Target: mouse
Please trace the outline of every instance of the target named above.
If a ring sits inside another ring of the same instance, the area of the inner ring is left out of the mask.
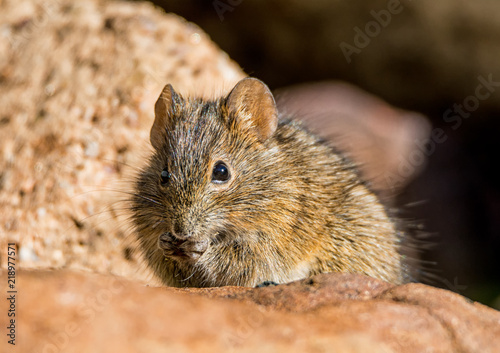
[[[405,272],[399,249],[402,236],[397,224],[360,174],[355,164],[330,143],[307,130],[299,120],[278,111],[274,97],[267,85],[259,79],[248,77],[238,82],[228,94],[212,99],[181,96],[169,83],[165,86],[154,107],[155,117],[150,133],[151,155],[135,178],[132,195],[129,201],[134,233],[145,262],[165,286],[180,287],[255,286],[265,282],[281,284],[328,272],[358,273],[396,284],[405,282]]]

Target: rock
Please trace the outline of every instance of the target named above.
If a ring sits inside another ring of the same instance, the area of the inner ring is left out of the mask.
[[[20,351],[109,352],[219,352],[223,351],[246,352],[424,352],[496,352],[500,342],[500,313],[451,292],[418,284],[395,286],[362,275],[342,274],[324,274],[290,284],[260,288],[229,287],[202,289],[183,289],[148,287],[124,278],[71,271],[22,271],[18,272],[18,342]],[[0,310],[6,312],[6,301],[2,301]]]
[[[393,196],[412,180],[426,165],[426,151],[424,147],[430,136],[431,126],[426,117],[419,113],[406,111],[394,108],[380,99],[352,85],[343,82],[325,81],[288,87],[277,91],[277,102],[281,110],[301,118],[310,129],[331,142],[357,162],[365,179],[370,181],[372,187],[385,197]]]

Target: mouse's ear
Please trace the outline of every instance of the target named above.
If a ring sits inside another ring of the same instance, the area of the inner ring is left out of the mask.
[[[228,109],[230,118],[232,117],[245,129],[249,129],[255,131],[259,139],[263,142],[273,135],[276,130],[278,122],[278,115],[275,101],[273,96],[266,84],[259,80],[254,78],[245,78],[238,82],[229,94],[226,100],[226,105]]]
[[[170,84],[167,84],[163,89],[163,90],[155,104],[155,119],[150,132],[150,139],[152,146],[156,149],[160,148],[165,138],[165,130],[169,127],[177,106],[181,103],[182,99],[174,90]]]

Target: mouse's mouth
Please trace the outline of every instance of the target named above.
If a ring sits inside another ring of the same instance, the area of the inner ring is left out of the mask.
[[[159,238],[158,242],[158,246],[163,252],[164,256],[175,259],[181,261],[195,261],[199,259],[204,253],[208,247],[208,241],[198,241],[187,239],[179,239],[174,237],[169,233],[163,233]]]

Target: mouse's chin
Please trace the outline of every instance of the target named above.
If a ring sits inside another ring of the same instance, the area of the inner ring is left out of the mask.
[[[195,262],[204,254],[208,247],[209,241],[198,241],[186,239],[187,240],[173,239],[172,237],[163,235],[159,237],[158,246],[161,251],[162,250],[165,257],[173,259],[177,261],[190,262]]]

